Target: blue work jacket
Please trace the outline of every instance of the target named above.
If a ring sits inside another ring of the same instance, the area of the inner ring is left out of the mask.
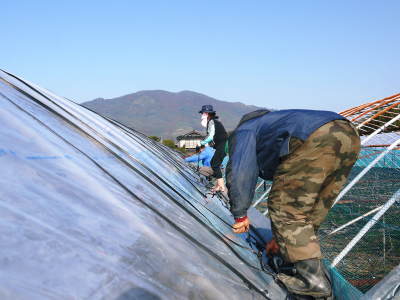
[[[273,111],[246,121],[239,125],[234,131],[229,138],[229,160],[226,171],[226,177],[228,190],[228,194],[231,204],[231,213],[237,218],[245,216],[254,196],[255,188],[258,177],[268,180],[272,180],[275,172],[280,162],[281,158],[289,153],[289,142],[291,137],[295,137],[302,140],[306,140],[310,134],[323,125],[331,121],[345,118],[335,112],[292,109],[294,110],[287,110]]]
[[[205,148],[201,153],[197,155],[193,155],[186,158],[185,159],[186,162],[200,163],[203,164],[199,166],[202,166],[211,167],[211,160],[216,150],[211,147],[205,147]]]

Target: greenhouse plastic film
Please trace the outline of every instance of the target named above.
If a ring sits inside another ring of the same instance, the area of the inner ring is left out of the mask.
[[[137,297],[155,299],[211,298],[215,299],[284,298],[286,293],[262,267],[254,247],[246,235],[233,235],[231,227],[233,219],[221,198],[210,196],[200,179],[176,154],[133,130],[98,115],[68,100],[4,72],[0,72],[0,118],[2,122],[0,141],[0,158],[2,169],[0,180],[0,299],[83,299],[131,299]]]

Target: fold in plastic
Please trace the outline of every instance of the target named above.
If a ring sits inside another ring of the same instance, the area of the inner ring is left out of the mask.
[[[220,198],[207,196],[205,188],[198,177],[177,154],[141,134],[118,123],[104,118],[77,104],[0,70],[0,166],[0,299],[244,299],[285,299],[286,294],[262,268],[256,252],[244,237],[232,233],[233,218]]]

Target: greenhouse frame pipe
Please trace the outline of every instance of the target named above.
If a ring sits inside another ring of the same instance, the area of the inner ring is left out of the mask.
[[[256,207],[265,197],[269,192],[270,192],[271,188],[270,186],[260,197],[252,206],[252,207]]]
[[[397,190],[397,191],[373,217],[358,233],[352,240],[341,252],[333,261],[331,266],[334,267],[341,261],[358,242],[372,226],[374,226],[380,218],[395,202],[400,200],[400,189]]]
[[[398,99],[395,99],[400,96],[400,94],[394,94],[394,95],[378,100],[368,103],[352,108],[346,110],[341,112],[340,114],[345,116],[346,117],[356,113],[360,113],[360,115],[356,116],[352,121],[362,116],[362,115],[365,111],[362,110],[367,109],[366,111],[369,111],[368,107],[372,107],[373,108],[371,109],[383,107],[382,106]]]
[[[336,199],[332,206],[336,204],[361,178],[374,166],[391,150],[396,147],[400,142],[400,138],[393,143],[382,153],[376,158],[365,168],[342,190]]]
[[[381,132],[387,127],[391,125],[393,123],[400,119],[400,114],[394,118],[390,121],[386,123],[386,124],[382,126],[370,135],[365,139],[362,141],[361,145],[363,145],[373,137]],[[363,126],[357,126],[358,130],[359,129]]]
[[[393,99],[396,101],[390,105],[389,105],[385,107],[377,113],[371,116],[365,121],[362,123],[364,124],[371,121],[376,119],[378,117],[385,113],[391,109],[399,105],[399,104],[396,100],[398,99]],[[383,105],[375,107],[377,109],[379,109],[383,107],[384,105],[389,104],[392,102],[388,102]],[[375,109],[372,109],[367,112],[371,112]],[[366,114],[368,113],[366,112],[365,112]],[[361,114],[360,117],[362,116]],[[354,120],[353,118],[352,121]]]
[[[263,180],[258,184],[260,185],[256,186],[255,191],[256,191],[262,186],[265,181]]]
[[[333,232],[328,233],[328,236],[333,234],[345,228],[361,219],[377,211],[383,207],[383,205],[380,206],[356,218],[339,227],[332,231]]]

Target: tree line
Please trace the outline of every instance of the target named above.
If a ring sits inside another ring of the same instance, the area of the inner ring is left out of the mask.
[[[161,143],[166,146],[174,150],[176,150],[182,152],[184,154],[188,153],[187,152],[185,148],[186,147],[181,147],[181,148],[176,146],[174,141],[170,139],[163,139]],[[161,140],[161,138],[157,136],[147,136],[151,139],[157,142],[160,142]]]

